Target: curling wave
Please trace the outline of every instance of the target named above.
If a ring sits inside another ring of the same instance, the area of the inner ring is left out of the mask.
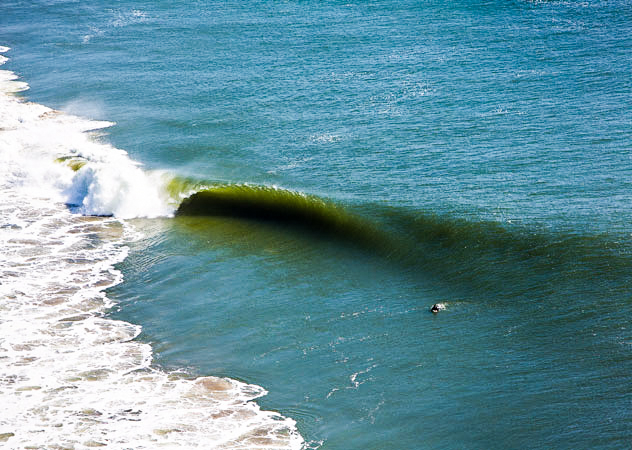
[[[224,185],[198,191],[183,200],[176,212],[176,216],[211,216],[228,217],[273,223],[360,244],[377,243],[385,238],[372,223],[352,213],[330,201],[311,195],[273,187],[242,185]]]

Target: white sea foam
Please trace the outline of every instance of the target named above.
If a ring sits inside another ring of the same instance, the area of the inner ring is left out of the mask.
[[[6,94],[22,90],[22,86],[4,71],[0,71],[0,88],[4,89],[4,93],[0,98],[0,125],[3,131],[0,140],[3,149],[2,158],[3,166],[0,170],[6,179],[38,191],[46,193],[61,201],[76,205],[81,213],[89,215],[114,215],[121,218],[170,216],[174,208],[164,190],[164,174],[144,171],[123,151],[101,142],[88,132],[111,126],[111,123],[87,120],[61,113],[37,104],[23,102],[18,98]],[[70,158],[86,164],[76,172],[59,161]]]
[[[55,111],[42,105],[26,102],[11,94],[29,88],[26,83],[17,80],[13,72],[1,70],[0,75],[0,119],[2,154],[0,174],[6,179],[30,188],[34,192],[41,192],[70,204],[77,205],[78,211],[87,215],[114,215],[119,218],[170,216],[176,206],[169,198],[164,189],[166,175],[162,173],[145,171],[123,151],[99,140],[93,131],[112,126],[111,122],[89,120]],[[69,158],[86,164],[75,173],[68,164],[59,163]]]
[[[201,448],[210,449],[301,448],[303,441],[292,419],[259,408],[252,400],[266,393],[263,388],[229,379],[210,377],[193,378],[177,373],[167,373],[153,367],[151,346],[134,340],[141,327],[105,317],[112,304],[103,291],[121,281],[121,275],[113,266],[126,257],[125,236],[128,227],[116,217],[93,217],[74,213],[66,203],[78,203],[77,209],[86,214],[115,214],[123,217],[168,215],[170,208],[156,187],[160,174],[147,174],[122,151],[98,141],[85,131],[107,127],[110,123],[89,121],[60,113],[40,105],[25,102],[11,94],[18,89],[10,83],[19,83],[11,73],[2,70],[0,100],[0,310],[0,444],[3,448],[80,449],[104,446],[114,449]],[[77,172],[54,160],[67,155],[87,164]]]

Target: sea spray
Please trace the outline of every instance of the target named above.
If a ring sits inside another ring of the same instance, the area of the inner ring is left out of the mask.
[[[112,126],[111,122],[89,120],[66,114],[41,105],[28,102],[10,94],[28,89],[27,84],[16,80],[15,74],[2,70],[0,74],[0,87],[3,93],[0,97],[2,134],[0,140],[2,147],[3,176],[31,191],[33,195],[47,195],[75,207],[77,212],[86,215],[113,215],[120,218],[170,216],[174,209],[164,187],[169,178],[165,173],[145,171],[123,151],[101,141],[96,131]],[[79,161],[82,163],[73,165],[58,162]]]

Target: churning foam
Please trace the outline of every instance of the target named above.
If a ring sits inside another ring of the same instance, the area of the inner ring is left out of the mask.
[[[26,102],[10,94],[28,89],[28,84],[16,80],[16,74],[2,70],[0,74],[0,118],[2,155],[0,175],[9,181],[29,189],[36,196],[39,192],[51,195],[56,199],[75,206],[79,212],[86,215],[112,215],[121,218],[170,216],[176,206],[165,191],[166,175],[162,173],[145,171],[123,151],[99,140],[95,131],[114,125],[109,122],[88,120],[56,111],[42,105]],[[71,159],[80,160],[84,165],[76,171],[63,162]]]
[[[124,217],[170,214],[169,205],[152,186],[152,178],[131,161],[124,152],[93,140],[84,132],[110,125],[71,117],[37,104],[23,102],[10,94],[28,88],[10,72],[0,70],[0,247],[0,383],[0,445],[6,448],[78,449],[100,447],[116,449],[202,448],[211,449],[302,448],[303,441],[293,421],[276,413],[262,410],[252,400],[267,393],[263,388],[229,379],[210,377],[192,378],[179,373],[166,373],[153,367],[151,346],[135,341],[141,327],[104,317],[112,304],[103,291],[121,281],[121,274],[112,267],[127,256],[124,240],[127,226],[115,217],[92,217],[73,213],[66,205],[73,202],[85,214],[120,214]],[[68,155],[87,161],[78,172],[54,160]],[[127,176],[148,178],[130,181]],[[148,205],[133,203],[142,198]],[[108,166],[114,163],[118,174]]]

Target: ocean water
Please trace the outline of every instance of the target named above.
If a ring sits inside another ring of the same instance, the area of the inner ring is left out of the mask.
[[[345,1],[140,1],[4,0],[0,6],[0,342],[0,443],[7,448],[84,448],[353,449],[628,448],[632,442],[632,207],[632,8],[627,1]]]

